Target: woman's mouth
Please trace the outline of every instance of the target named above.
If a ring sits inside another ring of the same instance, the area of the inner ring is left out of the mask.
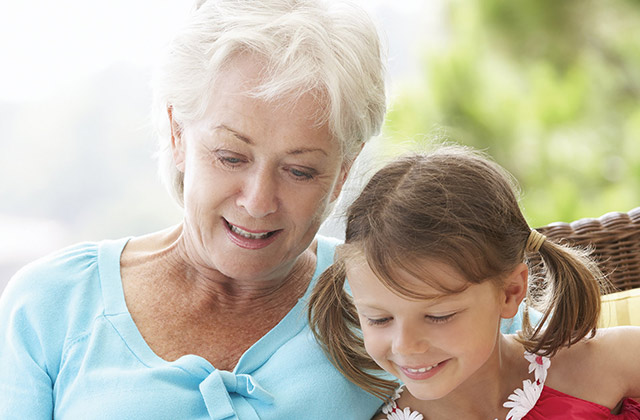
[[[223,218],[228,238],[236,245],[245,249],[254,249],[252,250],[263,248],[271,244],[282,230],[264,231],[254,231],[232,224]]]
[[[264,239],[274,234],[277,231],[270,231],[262,233],[255,233],[247,231],[238,227],[234,225],[232,225],[227,222],[231,231],[248,239]]]

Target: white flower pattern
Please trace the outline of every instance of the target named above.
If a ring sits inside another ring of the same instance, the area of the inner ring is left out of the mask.
[[[530,362],[529,369],[529,373],[534,372],[535,380],[533,382],[529,379],[523,381],[523,385],[522,389],[517,389],[508,397],[508,401],[502,405],[506,408],[510,408],[505,420],[521,420],[536,404],[542,392],[550,364],[549,358],[525,352],[524,356],[526,360]],[[405,387],[401,385],[396,391],[391,399],[392,400],[381,409],[382,413],[387,415],[387,420],[423,420],[423,415],[416,411],[412,411],[408,406],[402,409],[398,406],[396,401]]]
[[[406,407],[402,410],[397,407],[394,411],[387,415],[387,419],[394,420],[423,420],[423,415],[415,411],[411,411],[410,407]]]
[[[387,420],[423,420],[423,415],[416,411],[412,411],[409,407],[405,407],[404,409],[400,409],[397,405],[396,400],[400,398],[400,395],[405,388],[402,386],[396,390],[394,394],[391,398],[391,402],[382,407],[382,413],[387,415]]]
[[[540,356],[526,352],[524,358],[530,362],[529,369],[529,373],[535,372],[535,377],[536,383],[541,384],[545,383],[548,368],[550,367],[550,359],[546,357]]]
[[[507,420],[520,420],[534,407],[538,400],[542,391],[543,385],[539,385],[537,382],[533,382],[528,379],[524,381],[522,389],[517,389],[508,397],[508,401],[502,405],[506,408],[511,408],[506,417]]]

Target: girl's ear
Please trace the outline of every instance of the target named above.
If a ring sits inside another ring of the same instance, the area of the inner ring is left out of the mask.
[[[501,310],[501,318],[513,318],[517,313],[520,304],[526,296],[528,285],[528,268],[526,264],[520,262],[516,267],[507,277],[504,282],[503,288],[500,292]]]
[[[182,136],[182,128],[180,124],[173,118],[172,108],[170,105],[167,110],[170,123],[171,135],[171,146],[174,163],[176,167],[180,172],[184,172],[185,160],[184,142]]]

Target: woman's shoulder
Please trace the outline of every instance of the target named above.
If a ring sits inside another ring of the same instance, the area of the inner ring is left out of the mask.
[[[37,290],[49,289],[50,287],[57,288],[64,285],[72,276],[74,272],[85,272],[97,264],[98,247],[98,243],[92,242],[84,242],[66,247],[39,258],[21,268],[11,279],[7,286],[6,293],[20,293],[21,290],[28,290],[31,296]]]
[[[316,249],[317,263],[317,268],[314,277],[316,277],[330,265],[333,263],[336,247],[344,242],[337,238],[320,235],[316,235],[314,243]]]
[[[318,234],[315,238],[317,243],[318,251],[322,248],[326,250],[331,250],[333,253],[336,247],[344,242],[342,239],[337,238]]]
[[[74,302],[84,305],[100,300],[101,291],[100,282],[101,278],[100,265],[101,255],[112,253],[117,256],[124,242],[118,241],[103,241],[101,242],[83,242],[62,249],[40,258],[28,264],[19,270],[10,280],[0,299],[0,309],[4,312],[22,313],[26,316],[32,317],[34,322],[38,317],[45,321],[59,314],[65,314],[74,309]]]
[[[59,250],[32,262],[18,271],[9,282],[0,299],[0,342],[7,342],[12,344],[9,349],[0,349],[0,359],[4,358],[4,363],[12,363],[11,360],[30,360],[37,369],[45,370],[52,379],[57,375],[69,344],[76,342],[76,339],[86,336],[94,322],[104,310],[101,278],[104,273],[100,262],[105,254],[118,255],[118,249],[124,243],[119,241],[105,241],[98,243],[81,243]]]

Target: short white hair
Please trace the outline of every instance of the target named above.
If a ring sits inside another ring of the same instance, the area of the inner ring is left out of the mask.
[[[386,109],[385,76],[385,58],[376,26],[366,12],[356,5],[344,0],[198,0],[186,21],[186,25],[170,44],[164,60],[157,70],[153,80],[154,99],[153,116],[159,140],[159,171],[163,181],[179,204],[183,205],[183,175],[174,165],[171,148],[171,135],[167,109],[171,107],[174,120],[181,124],[195,121],[203,117],[211,97],[216,94],[212,90],[216,77],[224,67],[240,54],[248,53],[264,59],[263,82],[251,94],[268,101],[290,97],[292,102],[309,92],[318,99],[318,113],[313,116],[319,124],[327,123],[331,134],[340,144],[345,162],[353,161],[364,143],[380,132]]]

